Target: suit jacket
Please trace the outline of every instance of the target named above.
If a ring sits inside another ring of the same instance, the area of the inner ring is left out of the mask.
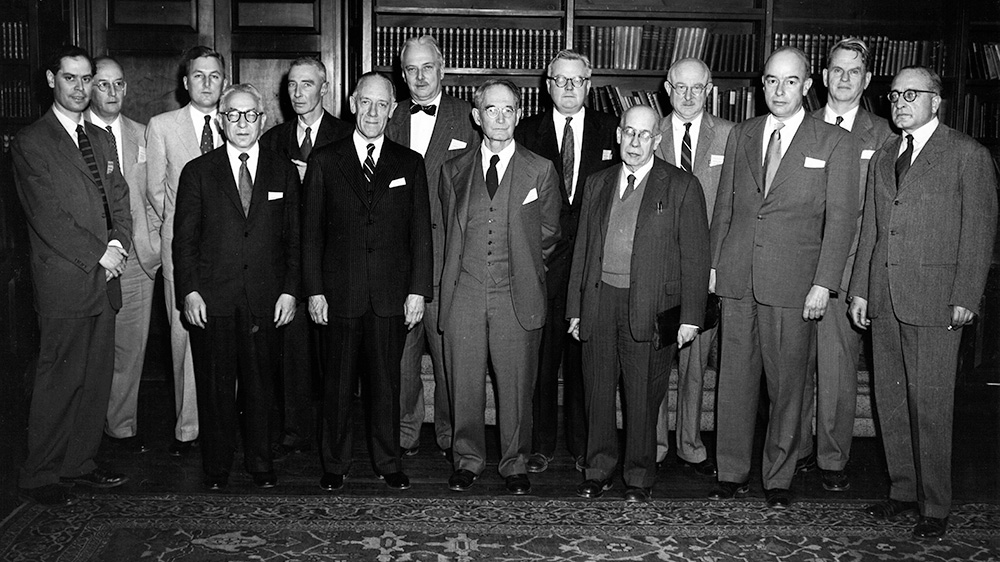
[[[514,312],[523,330],[540,329],[545,323],[547,293],[546,288],[545,263],[560,236],[559,214],[560,204],[557,172],[550,162],[518,144],[504,174],[511,174],[510,190],[507,220],[508,230],[509,273]],[[454,290],[461,272],[469,201],[476,161],[482,155],[478,145],[475,150],[445,163],[442,172],[440,191],[446,226],[445,261],[442,277],[439,325],[442,331],[447,331],[452,314],[463,314],[461,310],[452,310]]]
[[[297,138],[297,117],[273,127],[263,134],[260,139],[261,146],[278,153],[288,159],[303,160]],[[351,135],[354,129],[351,125],[335,117],[325,110],[318,130],[313,132],[313,151]]]
[[[704,195],[709,222],[713,213],[725,154],[726,144],[731,130],[736,123],[703,112],[695,154],[693,158],[693,174],[699,179]],[[683,139],[673,139],[672,113],[663,118],[660,123],[662,140],[655,154],[664,161],[675,166],[680,167],[675,157],[675,142],[679,144]]]
[[[867,196],[860,242],[849,295],[868,299],[868,317],[894,311],[900,322],[925,326],[948,326],[951,320],[951,305],[959,305],[976,313],[983,292],[992,256],[997,214],[997,179],[993,162],[988,150],[968,136],[940,123],[912,164],[897,192],[895,177],[895,161],[900,150],[901,135],[886,143],[875,153],[869,168]]]
[[[552,162],[558,174],[561,204],[560,217],[561,236],[546,263],[548,269],[547,284],[549,298],[565,298],[569,277],[586,180],[593,173],[618,164],[620,160],[616,136],[618,119],[614,116],[587,108],[585,112],[581,160],[577,174],[576,193],[571,204],[563,175],[561,156],[551,109],[523,120],[515,131],[516,142]]]
[[[424,157],[431,205],[431,225],[434,265],[434,286],[440,285],[444,259],[445,236],[441,202],[438,196],[441,167],[444,162],[478,148],[480,141],[480,135],[473,127],[470,104],[447,94],[442,94],[434,129]],[[413,102],[408,99],[399,103],[387,126],[385,134],[390,139],[404,146],[410,147],[410,108]]]
[[[855,237],[849,252],[840,286],[840,290],[846,293],[848,289],[855,261],[859,240],[864,207],[867,175],[869,164],[873,155],[893,134],[887,120],[871,113],[859,107],[851,133],[858,141],[860,145],[859,202],[855,232]],[[813,116],[822,121],[825,116],[825,108],[821,108],[813,112]]]
[[[103,313],[107,297],[116,311],[122,304],[119,278],[106,283],[105,270],[99,263],[111,240],[118,240],[127,252],[131,247],[132,231],[128,187],[116,164],[117,159],[107,132],[89,123],[84,125],[92,145],[111,216],[112,230],[108,230],[100,187],[96,184],[78,147],[55,116],[53,107],[37,121],[21,130],[11,145],[17,191],[29,226],[30,258],[35,294],[35,307],[40,316],[50,318],[79,318]]]
[[[430,210],[423,159],[418,154],[385,138],[373,179],[373,196],[370,203],[362,169],[353,141],[353,135],[313,152],[305,179],[303,250],[304,291],[307,296],[325,294],[331,315],[346,318],[359,318],[371,307],[379,317],[401,316],[407,295],[418,294],[431,299],[433,262],[430,227]]]
[[[655,157],[654,164],[648,175],[636,222],[630,267],[629,316],[630,331],[635,341],[651,341],[658,312],[681,305],[681,323],[703,326],[710,265],[709,250],[709,232],[702,189],[695,177]],[[587,342],[595,323],[609,321],[598,316],[603,254],[613,198],[618,197],[620,166],[614,166],[591,176],[584,194],[583,209],[575,249],[567,302],[567,318],[580,318],[580,339]]]
[[[802,307],[812,284],[836,290],[840,282],[856,225],[859,149],[856,139],[845,131],[806,114],[778,167],[769,193],[765,198],[762,159],[765,116],[743,122],[732,129],[728,143],[711,228],[713,266],[717,272],[716,293],[721,297],[744,298],[752,275],[753,296],[764,305],[795,308]]]
[[[232,316],[238,301],[247,301],[253,315],[271,319],[278,296],[284,293],[297,297],[300,277],[298,174],[293,164],[281,155],[261,147],[248,214],[244,214],[237,184],[224,145],[191,161],[182,172],[177,194],[173,245],[177,306],[184,311],[184,298],[195,290],[203,297],[209,316]]]

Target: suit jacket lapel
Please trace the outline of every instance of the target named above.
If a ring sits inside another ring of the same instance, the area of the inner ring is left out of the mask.
[[[189,108],[186,106],[177,111],[176,127],[183,145],[188,149],[188,161],[201,156],[200,142],[201,134],[201,130],[195,130],[192,121],[190,117]],[[212,125],[213,134],[218,134],[215,127]]]
[[[858,136],[862,146],[867,146],[871,140],[873,124],[869,114],[863,109],[859,108],[851,133]]]
[[[909,170],[905,174],[902,184],[898,186],[898,191],[902,192],[925,175],[938,163],[945,160],[937,155],[948,145],[949,132],[945,125],[939,123],[937,128],[913,160]]]
[[[379,201],[389,188],[390,183],[397,178],[398,166],[399,162],[396,153],[397,145],[383,136],[383,143],[378,162],[376,164],[373,182],[373,190],[372,201],[370,207],[375,207]]]
[[[257,168],[257,172],[253,179],[253,183],[250,208],[246,219],[250,220],[257,215],[267,201],[267,185],[271,182],[265,181],[274,164],[270,158],[270,153],[266,151],[260,151]]]
[[[645,178],[645,185],[643,197],[641,201],[637,216],[635,231],[639,233],[641,228],[653,213],[654,213],[658,203],[662,206],[664,195],[661,191],[666,184],[664,180],[665,172],[658,164],[655,163]]]
[[[446,155],[448,151],[451,138],[451,133],[455,120],[459,118],[457,114],[456,108],[451,99],[442,95],[440,106],[438,109],[433,130],[426,152],[429,155]],[[409,127],[405,127],[406,131],[406,142],[405,146],[409,146]],[[407,104],[407,115],[409,110],[409,104]],[[435,165],[440,165],[440,162],[436,162]],[[441,156],[442,160],[447,156]]]
[[[139,133],[135,129],[134,125],[123,117],[120,117],[122,129],[122,150],[124,162],[120,162],[121,172],[124,176],[125,171],[124,168],[127,162],[130,166],[138,162],[138,151],[139,147],[135,139],[139,137]]]
[[[212,157],[215,161],[211,167],[214,173],[214,185],[221,190],[242,216],[243,214],[243,209],[238,186],[234,177],[227,153],[225,150],[213,152]],[[258,174],[260,166],[258,162]]]
[[[48,117],[50,126],[50,131],[53,143],[66,159],[79,169],[91,183],[94,183],[94,179],[89,168],[86,164],[79,148],[63,127],[56,116],[51,112],[55,110],[50,109]]]
[[[762,197],[763,197],[764,184],[762,160],[763,142],[762,137],[766,121],[766,117],[760,117],[757,121],[747,128],[745,135],[744,150],[744,156],[746,159],[753,178]]]
[[[702,123],[699,132],[699,137],[697,142],[696,153],[692,163],[693,171],[700,171],[701,168],[707,168],[710,160],[709,149],[715,137],[714,122],[711,115],[705,112],[702,117]]]
[[[801,167],[805,157],[812,153],[812,147],[816,141],[816,134],[817,120],[807,113],[783,155],[768,194],[774,193],[790,176],[797,168]],[[782,142],[787,142],[783,136]]]
[[[612,205],[612,198],[618,197],[618,186],[622,163],[612,168],[614,172],[608,174],[606,181],[601,191],[597,196],[595,211],[601,218],[600,238],[601,242],[600,249],[602,252],[606,242],[606,237],[610,219],[610,213]]]
[[[672,113],[666,116],[663,120],[662,129],[662,139],[659,149],[664,161],[676,167],[679,167],[676,161],[674,143],[672,120]]]
[[[346,142],[338,145],[339,157],[337,158],[342,174],[347,178],[351,188],[363,203],[368,206],[367,188],[361,163],[355,150],[355,146],[353,142]],[[376,176],[378,172],[376,164]]]
[[[459,171],[452,184],[456,190],[456,211],[460,229],[465,233],[468,217],[468,212],[473,184],[474,174],[483,172],[481,168],[477,163],[477,159],[481,159],[481,153],[479,149],[470,151],[460,158],[469,160],[468,162],[456,163],[456,167]]]

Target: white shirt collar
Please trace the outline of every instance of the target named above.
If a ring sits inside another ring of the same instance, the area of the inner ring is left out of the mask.
[[[307,127],[311,128],[312,138],[315,139],[315,134],[319,129],[324,117],[325,111],[320,112],[319,116],[314,123],[306,124],[300,116],[296,118],[298,129],[303,135]]]
[[[685,130],[684,126],[685,122],[675,112],[671,112],[671,117],[674,157],[676,166],[680,168],[682,143]],[[695,118],[690,121],[691,125],[689,135],[691,139],[692,161],[692,168],[694,165],[695,157],[697,153],[697,145],[700,134],[701,126],[705,111],[701,111]]]
[[[854,123],[859,112],[860,106],[856,106],[839,116],[844,118],[840,126],[848,131],[853,131]],[[824,122],[831,124],[836,124],[836,118],[838,115],[831,109],[829,105],[826,105],[824,109]]]
[[[52,110],[59,122],[69,135],[74,143],[79,146],[77,134],[77,126],[83,123],[82,115],[80,121],[74,121],[53,105]]]
[[[621,165],[619,179],[619,198],[623,194],[627,184],[627,179],[629,175],[635,175],[635,181],[634,186],[638,187],[650,171],[653,166],[655,158],[651,157],[649,161],[635,170],[634,172],[629,170],[623,162]]]
[[[362,165],[367,158],[368,153],[367,148],[367,144],[374,144],[375,148],[373,152],[372,157],[376,165],[379,161],[385,137],[384,134],[373,140],[369,140],[365,138],[355,129],[353,133],[352,138],[359,160]]]
[[[440,106],[441,100],[443,96],[443,91],[439,91],[439,92],[433,99],[428,102],[419,104],[416,100],[411,99],[411,105],[421,105],[425,106],[428,105],[432,105],[436,106],[438,112],[440,110]],[[437,114],[435,112],[435,117]],[[423,114],[426,115],[426,113]]]
[[[226,142],[226,149],[227,157],[230,163],[236,185],[239,186],[239,172],[241,165],[241,161],[239,157],[242,152],[230,143]],[[255,142],[246,152],[248,154],[247,165],[252,181],[256,180],[260,148],[259,142]]]
[[[923,125],[911,133],[913,136],[913,154],[911,160],[912,163],[917,155],[939,126],[939,119],[935,116],[927,123]],[[901,141],[898,155],[903,153],[906,143],[905,139],[907,132],[901,131]]]
[[[780,132],[781,142],[781,154],[784,156],[794,137],[798,129],[804,120],[805,116],[805,112],[804,108],[800,108],[797,112],[790,117],[781,122],[784,125]],[[761,163],[766,155],[768,142],[771,134],[775,128],[775,124],[779,121],[774,115],[769,113],[766,119],[763,135],[763,143],[761,157]]]
[[[217,148],[222,145],[222,136],[219,129],[217,117],[219,109],[215,108],[209,113],[204,113],[199,110],[192,104],[188,104],[189,113],[196,136],[200,143],[201,137],[205,122],[205,115],[210,116],[210,125],[213,132],[213,148]]]
[[[484,178],[489,168],[491,158],[494,154],[498,155],[500,159],[497,165],[498,179],[502,180],[506,170],[515,152],[516,142],[511,142],[503,149],[498,153],[494,153],[488,150],[485,139],[481,145],[481,156]]]

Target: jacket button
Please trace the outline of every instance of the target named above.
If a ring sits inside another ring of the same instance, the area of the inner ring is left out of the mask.
[[[244,270],[248,270],[249,266],[246,264],[244,264],[243,268]]]
[[[899,200],[895,200],[893,203],[893,204],[898,206],[900,203],[900,201]]]
[[[599,288],[599,283],[595,283],[594,287],[597,288]]]
[[[367,224],[369,225],[373,225],[374,222],[373,219],[369,218]]]
[[[249,233],[247,232],[245,232],[244,235],[245,238],[249,236]]]
[[[367,251],[369,253],[373,253],[374,251],[374,249],[372,248],[368,248]]]

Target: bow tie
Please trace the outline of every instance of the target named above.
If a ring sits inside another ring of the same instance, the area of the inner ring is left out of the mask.
[[[433,104],[425,105],[421,105],[414,102],[410,107],[410,111],[411,115],[421,111],[425,112],[427,115],[434,116],[436,112],[437,106]]]

